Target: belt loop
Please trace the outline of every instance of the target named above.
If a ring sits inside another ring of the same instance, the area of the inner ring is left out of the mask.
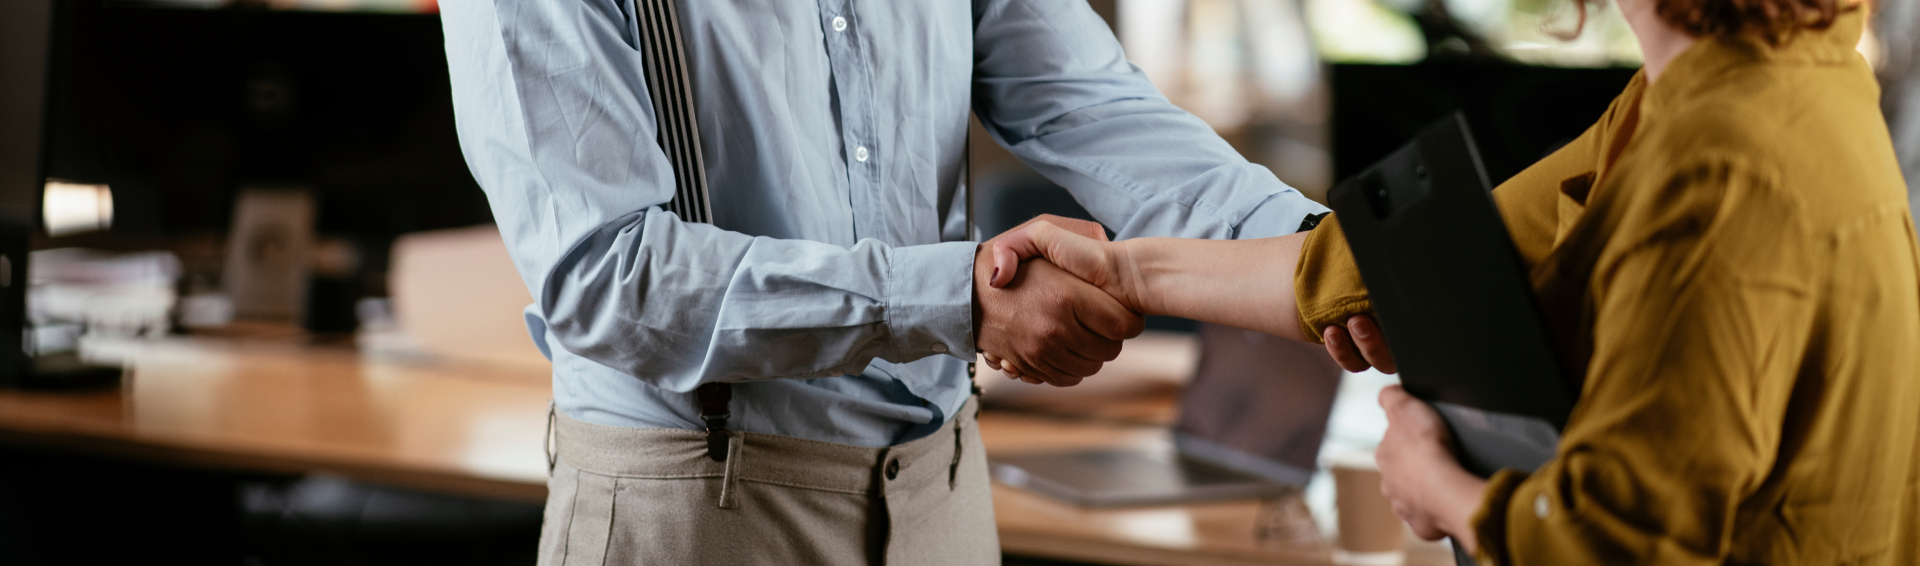
[[[549,403],[549,409],[546,421],[546,431],[543,437],[543,452],[547,458],[549,477],[554,472],[557,462],[557,448],[555,425],[557,417],[556,402],[550,398]]]
[[[728,434],[727,454],[724,458],[724,469],[720,496],[718,507],[724,509],[731,509],[736,507],[738,477],[740,473],[740,455],[744,442],[744,434]]]

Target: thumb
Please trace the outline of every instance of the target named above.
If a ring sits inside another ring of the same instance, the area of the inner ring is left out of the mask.
[[[1040,255],[1043,248],[1051,239],[1051,233],[1058,228],[1048,222],[1043,221],[1032,223],[1020,229],[993,239],[991,243],[995,272],[988,284],[994,288],[1002,288],[1013,279],[1022,260]]]

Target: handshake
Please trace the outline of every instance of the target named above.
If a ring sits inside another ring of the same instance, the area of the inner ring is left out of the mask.
[[[1305,341],[1293,295],[1293,271],[1304,235],[1238,242],[1215,242],[1162,238],[1109,242],[1100,224],[1046,214],[980,245],[974,263],[974,322],[976,346],[990,366],[1028,383],[1073,386],[1119,356],[1123,341],[1144,332],[1144,314],[1170,315],[1235,326]],[[1336,361],[1351,372],[1376,367],[1391,374],[1395,369],[1381,333],[1369,315],[1351,317],[1345,326],[1328,326],[1320,336]]]

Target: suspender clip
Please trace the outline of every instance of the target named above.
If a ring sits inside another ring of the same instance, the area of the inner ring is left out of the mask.
[[[701,417],[706,427],[708,452],[709,458],[716,462],[723,462],[727,461],[729,439],[727,422],[731,415],[728,408],[732,393],[731,384],[712,382],[700,385],[695,392],[701,411]]]

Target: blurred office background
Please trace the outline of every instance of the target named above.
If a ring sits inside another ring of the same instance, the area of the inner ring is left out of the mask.
[[[525,338],[518,308],[529,301],[507,262],[484,197],[462,162],[455,134],[435,0],[63,0],[52,64],[44,228],[33,240],[30,350],[50,353],[127,340],[209,339],[338,349],[403,364],[478,363],[540,376],[544,363]],[[1629,31],[1611,5],[1593,7],[1577,40],[1572,6],[1564,0],[1092,0],[1134,61],[1174,103],[1198,115],[1248,157],[1315,199],[1443,114],[1466,112],[1496,183],[1581,133],[1629,79],[1640,58]],[[35,563],[58,554],[91,563],[167,557],[204,564],[530,564],[541,518],[537,502],[450,494],[297,470],[245,471],[131,460],[47,443],[0,442],[0,563]],[[1106,373],[1071,391],[1030,388],[987,375],[989,405],[999,410],[1163,426],[1198,356],[1191,321],[1155,319],[1148,334]],[[1883,2],[1872,33],[1859,48],[1882,76],[1887,116],[1910,181],[1920,177],[1920,14],[1914,2]],[[988,238],[1039,213],[1089,218],[1067,194],[994,144],[976,124],[972,142],[973,186],[982,234]],[[1346,375],[1332,410],[1321,454],[1369,449],[1385,426],[1371,401],[1390,376]],[[1318,478],[1305,495],[1319,525],[1331,529],[1331,488]],[[1059,563],[1015,554],[1009,563]]]

